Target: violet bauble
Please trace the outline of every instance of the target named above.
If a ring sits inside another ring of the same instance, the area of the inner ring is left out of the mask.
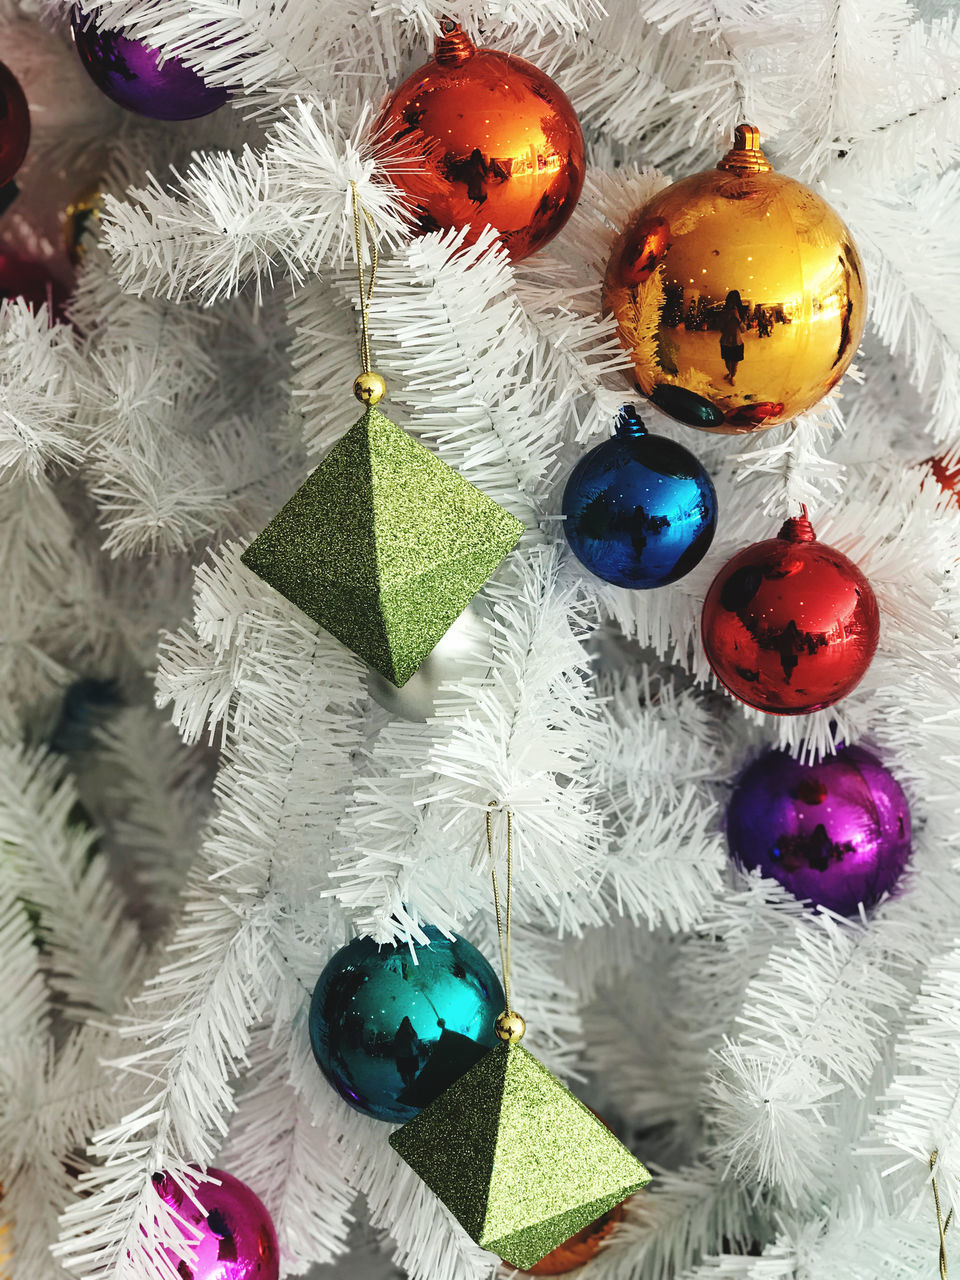
[[[856,915],[860,903],[869,908],[897,884],[911,853],[911,825],[909,807],[901,787],[876,756],[859,746],[849,746],[815,763],[803,764],[781,751],[771,751],[750,765],[737,782],[727,812],[727,831],[731,855],[746,870],[758,869],[799,898],[843,915]]]

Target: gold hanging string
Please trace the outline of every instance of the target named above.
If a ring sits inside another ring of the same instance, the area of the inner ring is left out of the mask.
[[[492,883],[506,1007],[508,1014],[512,1009],[510,994],[510,964],[512,892],[512,812],[508,809],[506,813],[507,829],[506,876],[505,912],[502,918],[498,879],[494,858],[492,825],[493,811],[492,806],[487,809],[486,820],[486,829],[488,852],[490,858]]]
[[[523,1018],[512,1009],[510,985],[511,969],[512,903],[513,877],[513,817],[511,809],[506,810],[506,890],[502,905],[494,856],[493,815],[496,805],[492,801],[486,812],[486,834],[488,854],[490,862],[496,920],[506,1007],[496,1022],[496,1033],[501,1040],[507,1043],[518,1042],[523,1036],[526,1027]]]
[[[373,217],[362,202],[355,181],[351,182],[355,245],[361,319],[361,353],[362,373],[355,381],[354,392],[358,399],[369,405],[378,403],[385,393],[386,387],[383,378],[372,370],[371,355],[369,310],[376,282],[379,262],[376,227]],[[367,245],[371,265],[369,283],[365,276],[364,258]]]
[[[934,1172],[938,1158],[938,1150],[934,1150],[930,1157],[931,1180],[939,1237],[939,1273],[941,1280],[948,1280],[946,1246],[945,1235],[952,1219],[953,1209],[949,1211],[944,1221],[942,1214],[937,1179]]]

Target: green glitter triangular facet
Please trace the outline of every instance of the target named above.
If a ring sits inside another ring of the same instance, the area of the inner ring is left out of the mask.
[[[443,1202],[472,1238],[478,1239],[483,1227],[497,1141],[499,1114],[498,1100],[502,1095],[508,1056],[496,1047],[414,1118],[388,1137],[390,1144]]]
[[[373,407],[339,441],[293,497],[244,552],[244,563],[391,681],[401,686],[412,674],[523,533],[523,525]]]
[[[424,1111],[390,1137],[391,1144],[432,1189],[477,1242],[516,1267],[527,1268],[651,1180],[647,1170],[570,1091],[520,1045],[498,1046]]]

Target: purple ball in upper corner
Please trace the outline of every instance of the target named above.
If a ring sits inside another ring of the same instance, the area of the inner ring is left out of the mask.
[[[126,109],[141,115],[160,120],[187,120],[207,115],[219,109],[227,100],[228,90],[218,86],[208,86],[199,74],[176,57],[163,58],[159,51],[116,31],[101,29],[97,24],[97,15],[83,15],[76,6],[71,11],[71,20],[76,47],[82,63],[98,88],[108,97]]]
[[[860,903],[869,909],[896,885],[911,853],[911,823],[908,802],[898,783],[875,755],[859,746],[848,746],[814,764],[803,764],[781,751],[770,751],[748,767],[737,782],[727,812],[727,836],[732,857],[746,870],[758,869],[799,898],[846,916],[856,915]]]
[[[193,1192],[197,1205],[168,1174],[155,1174],[153,1181],[157,1192],[189,1227],[183,1229],[184,1238],[193,1243],[196,1253],[196,1264],[191,1268],[171,1250],[167,1251],[173,1265],[187,1280],[279,1280],[279,1251],[275,1230],[266,1208],[250,1188],[233,1176],[218,1169],[209,1169],[206,1174],[217,1181],[202,1181]]]

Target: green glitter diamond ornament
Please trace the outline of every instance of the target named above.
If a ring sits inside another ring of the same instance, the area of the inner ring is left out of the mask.
[[[516,1041],[498,1045],[424,1110],[388,1138],[393,1147],[448,1208],[474,1240],[517,1268],[527,1269],[651,1180],[648,1171],[554,1075]]]
[[[361,419],[342,437],[294,495],[240,557],[246,565],[398,687],[407,681],[520,537],[525,526],[386,417],[371,403]]]

